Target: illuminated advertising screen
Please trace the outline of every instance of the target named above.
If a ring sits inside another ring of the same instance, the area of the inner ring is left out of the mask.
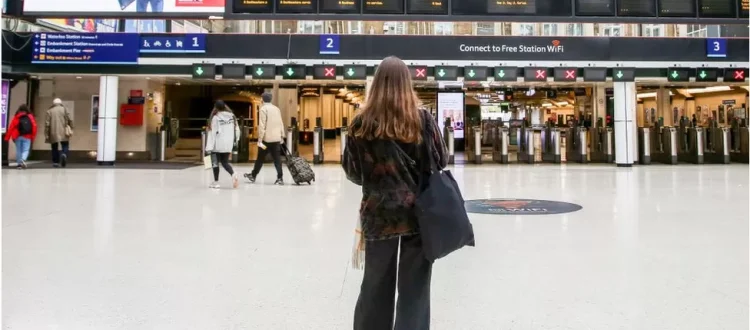
[[[437,103],[438,121],[441,133],[443,132],[445,125],[445,119],[450,118],[451,125],[454,130],[454,138],[459,139],[464,139],[464,92],[439,92],[437,95]]]
[[[25,0],[23,6],[23,10],[25,14],[44,13],[53,13],[57,15],[66,16],[74,15],[82,13],[93,13],[111,15],[131,15],[141,13],[189,14],[194,13],[217,14],[223,14],[225,11],[225,0],[98,0],[94,1],[86,0]]]

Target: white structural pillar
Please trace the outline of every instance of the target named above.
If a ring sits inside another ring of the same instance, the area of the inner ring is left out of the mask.
[[[119,78],[116,76],[100,76],[99,101],[99,110],[97,140],[97,161],[98,165],[106,165],[110,166],[114,165],[116,154],[119,103],[118,102],[118,92]]]
[[[618,167],[630,167],[635,161],[637,153],[637,131],[635,123],[636,119],[637,95],[636,87],[634,82],[614,82],[614,101],[615,105],[614,112],[615,156],[615,162]]]

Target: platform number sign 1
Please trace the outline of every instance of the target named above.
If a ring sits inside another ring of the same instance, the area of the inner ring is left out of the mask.
[[[332,55],[336,55],[340,54],[340,35],[320,35],[320,45],[319,54]]]
[[[727,57],[727,39],[712,38],[708,38],[706,41],[707,50],[706,48],[707,57],[723,58]]]

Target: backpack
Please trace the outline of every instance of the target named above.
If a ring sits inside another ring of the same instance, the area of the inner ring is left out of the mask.
[[[19,117],[18,128],[19,135],[25,135],[32,134],[33,132],[33,125],[31,120],[28,114],[25,114]]]

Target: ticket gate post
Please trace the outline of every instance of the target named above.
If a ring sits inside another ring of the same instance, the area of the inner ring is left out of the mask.
[[[661,130],[661,135],[659,152],[653,155],[653,159],[658,162],[666,164],[676,165],[678,162],[677,128],[673,127],[663,127]]]
[[[542,132],[541,138],[542,156],[542,160],[546,162],[550,162],[558,164],[561,163],[562,158],[561,155],[561,133],[559,129],[554,127],[546,127]]]
[[[509,163],[508,151],[509,137],[509,129],[506,127],[495,127],[496,133],[494,134],[493,147],[493,161],[497,163],[505,164]]]
[[[590,157],[592,162],[610,163],[614,162],[614,153],[613,129],[610,127],[600,127],[591,131],[591,148]]]
[[[681,161],[696,164],[704,164],[704,143],[705,137],[703,128],[699,127],[687,127],[683,129],[687,135],[687,140],[683,140],[683,135],[679,133],[680,145],[678,148],[678,160]]]
[[[298,147],[299,143],[299,130],[298,123],[295,117],[292,117],[290,126],[287,128],[287,132],[285,145],[290,155],[295,156],[299,156],[299,151]]]
[[[749,142],[750,144],[748,133],[748,127],[738,127],[736,130],[735,144],[734,142],[733,147],[730,151],[732,162],[748,163],[749,158],[748,151]]]
[[[584,127],[577,126],[579,127],[573,127],[568,130],[566,145],[566,157],[568,161],[583,163],[587,163],[588,161],[587,129]]]
[[[203,160],[206,155],[206,151],[205,153],[206,148],[207,138],[207,134],[206,127],[203,127],[201,130],[201,144],[200,159]]]
[[[720,128],[716,128],[706,128],[707,132],[704,135],[705,146],[704,155],[704,160],[709,163],[729,164],[731,162],[730,147],[730,129],[725,127]]]
[[[473,143],[474,161],[475,164],[482,164],[482,134],[481,127],[477,126],[478,127],[473,127],[473,140],[469,143]]]
[[[348,135],[348,118],[343,116],[342,121],[342,126],[340,129],[340,141],[341,145],[340,149],[341,153],[341,161],[343,162]]]
[[[446,146],[448,150],[448,164],[454,164],[455,162],[455,145],[454,132],[453,128],[446,128],[445,132],[444,130],[446,142]]]
[[[313,164],[322,164],[324,161],[324,153],[323,149],[324,145],[324,134],[323,129],[321,126],[322,122],[320,117],[316,117],[316,126],[313,131]]]
[[[518,150],[518,158],[519,162],[523,162],[531,164],[535,163],[534,132],[532,129],[526,127],[522,127],[519,129]]]
[[[639,163],[645,165],[651,164],[651,157],[653,153],[654,139],[653,137],[654,133],[652,127],[639,127],[638,141],[639,159]]]

